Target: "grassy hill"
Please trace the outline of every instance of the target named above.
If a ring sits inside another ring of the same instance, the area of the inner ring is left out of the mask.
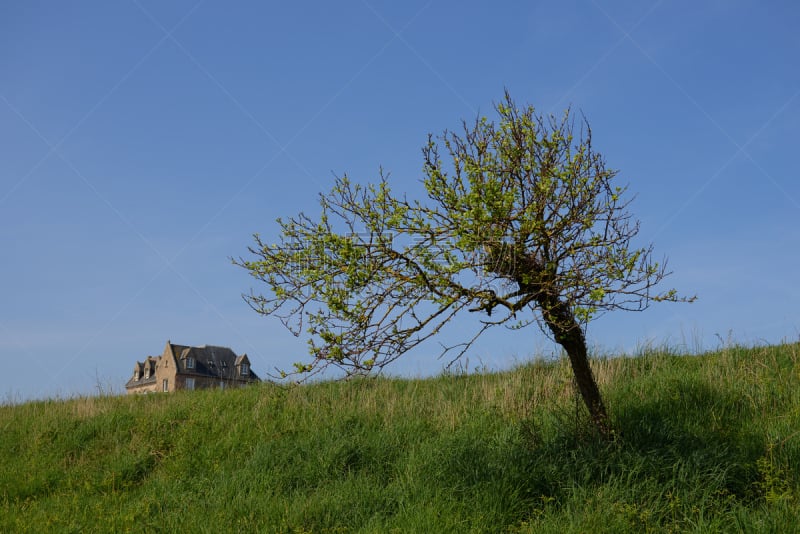
[[[555,532],[797,532],[800,509],[800,344],[751,349],[733,348],[698,356],[678,356],[662,353],[594,362],[599,382],[622,438],[615,444],[601,444],[586,429],[582,410],[576,420],[576,401],[567,362],[530,364],[509,372],[417,380],[367,379],[284,388],[268,384],[237,391],[201,391],[137,397],[94,397],[0,406],[0,532]]]

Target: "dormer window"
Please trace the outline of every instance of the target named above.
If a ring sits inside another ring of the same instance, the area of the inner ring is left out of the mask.
[[[240,367],[240,372],[242,376],[246,376],[249,375],[249,365],[246,363],[242,363]]]
[[[186,360],[186,368],[189,369],[194,369],[195,367],[195,359],[192,357],[187,357]]]
[[[150,377],[150,367],[148,366],[145,367],[144,378],[147,379]]]

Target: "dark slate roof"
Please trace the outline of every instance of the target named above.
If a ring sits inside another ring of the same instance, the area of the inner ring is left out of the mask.
[[[156,382],[155,369],[156,365],[156,361],[159,357],[148,356],[144,362],[137,361],[134,370],[138,372],[139,379],[135,380],[132,376],[125,385],[128,387],[146,385],[152,384]],[[148,378],[145,378],[145,367],[149,365],[150,367],[150,373]]]
[[[225,347],[205,345],[200,347],[191,347],[172,345],[175,354],[180,363],[180,371],[184,374],[192,374],[225,380],[236,379],[243,379],[255,381],[261,381],[251,367],[248,375],[243,377],[237,376],[236,367],[243,361],[249,364],[249,360],[246,355],[238,356],[229,348]],[[185,362],[187,357],[193,357],[195,361],[195,369],[186,369]]]

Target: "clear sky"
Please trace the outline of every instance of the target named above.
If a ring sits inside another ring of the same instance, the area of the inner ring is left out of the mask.
[[[652,241],[674,271],[667,284],[699,298],[693,305],[661,304],[643,313],[612,313],[589,325],[588,339],[600,354],[630,353],[647,344],[713,349],[729,338],[742,343],[775,343],[800,337],[800,184],[797,167],[800,110],[800,4],[789,1],[732,0],[508,2],[419,1],[257,2],[122,0],[111,1],[35,2],[10,0],[0,3],[0,401],[122,390],[136,360],[160,353],[165,343],[224,345],[249,356],[257,373],[286,366],[305,355],[305,340],[292,338],[275,319],[258,317],[241,299],[241,293],[261,288],[229,258],[245,254],[254,231],[268,239],[276,234],[275,217],[318,213],[316,196],[345,171],[354,181],[375,181],[379,165],[392,172],[394,190],[418,194],[425,137],[490,111],[507,86],[516,100],[559,115],[567,105],[582,111],[592,125],[596,146],[637,196],[632,209],[642,222],[641,242]],[[473,349],[467,365],[500,369],[555,349],[536,329],[519,332],[497,331]],[[442,371],[436,343],[391,367],[394,374],[417,376]]]

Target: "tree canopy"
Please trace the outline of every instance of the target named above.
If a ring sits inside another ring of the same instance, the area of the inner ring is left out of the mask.
[[[625,185],[616,185],[617,171],[607,168],[603,156],[593,148],[591,128],[583,116],[577,122],[569,109],[560,117],[539,115],[532,106],[518,107],[508,93],[495,107],[496,120],[483,117],[462,124],[461,130],[430,137],[423,148],[423,183],[428,198],[412,199],[393,193],[388,176],[382,170],[376,183],[361,185],[342,175],[328,192],[319,195],[321,214],[315,219],[302,213],[289,219],[278,219],[280,240],[269,244],[256,235],[251,258],[233,261],[269,287],[268,294],[252,292],[243,297],[260,314],[278,316],[295,335],[308,334],[310,360],[294,364],[298,373],[314,373],[332,365],[352,374],[381,369],[412,348],[433,337],[461,311],[476,314],[476,329],[455,346],[444,347],[455,357],[461,356],[484,331],[500,325],[519,330],[535,323],[569,354],[578,387],[598,429],[608,433],[607,415],[588,362],[584,328],[590,320],[610,310],[644,310],[653,302],[686,300],[673,289],[655,289],[668,274],[665,261],[655,261],[651,244],[639,248],[632,243],[640,224],[628,211],[631,200]]]

